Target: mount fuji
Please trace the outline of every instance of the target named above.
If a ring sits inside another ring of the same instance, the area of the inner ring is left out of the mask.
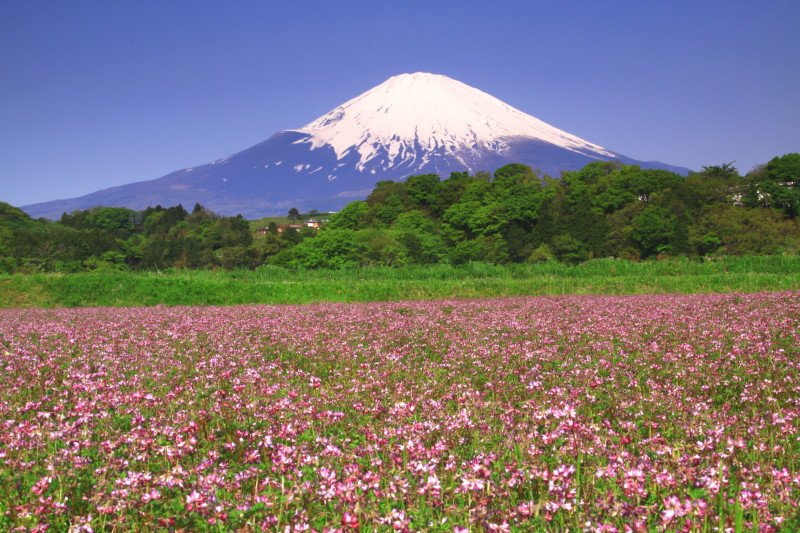
[[[140,209],[156,205],[169,206],[181,203],[189,209],[196,202],[224,216],[240,213],[247,218],[286,214],[287,209],[336,211],[349,202],[366,197],[379,180],[399,180],[415,174],[435,173],[445,178],[453,171],[492,171],[508,163],[523,163],[557,177],[563,171],[578,169],[593,161],[617,161],[649,168],[662,168],[685,174],[686,169],[657,162],[642,162],[622,155],[558,129],[479,90],[442,75],[417,73],[398,75],[343,104],[300,129],[280,131],[267,140],[229,157],[196,167],[177,171],[160,178],[101,190],[82,197],[23,206],[24,210],[35,217],[59,218],[62,213],[102,205]]]

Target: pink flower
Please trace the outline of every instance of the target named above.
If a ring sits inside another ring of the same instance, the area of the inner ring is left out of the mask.
[[[142,495],[141,500],[144,503],[148,503],[149,501],[156,500],[161,498],[161,494],[158,490],[154,489]]]
[[[186,505],[186,509],[191,512],[201,512],[207,505],[205,496],[199,493],[194,489],[190,494],[185,497]]]
[[[42,495],[48,488],[53,478],[52,476],[45,476],[40,479],[35,483],[31,489],[31,492],[38,495]]]
[[[358,517],[354,514],[346,511],[343,515],[341,520],[342,526],[352,529],[357,530],[359,529],[359,522]]]

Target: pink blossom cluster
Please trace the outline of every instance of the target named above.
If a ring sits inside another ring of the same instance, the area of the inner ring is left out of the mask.
[[[197,530],[306,532],[409,531],[795,531],[800,523],[800,292],[726,295],[581,296],[281,306],[114,308],[0,311],[0,529],[14,531]]]

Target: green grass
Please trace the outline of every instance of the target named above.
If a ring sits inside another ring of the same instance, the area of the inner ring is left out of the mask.
[[[305,271],[266,267],[253,271],[193,271],[10,275],[0,276],[0,307],[47,307],[185,305],[296,304],[330,301],[343,302],[564,294],[620,294],[777,291],[800,289],[800,256],[770,256],[760,257],[726,258],[711,262],[696,262],[685,260],[634,262],[609,259],[599,259],[572,266],[553,262],[535,265],[496,265],[476,263],[459,266],[442,265],[419,267]]]

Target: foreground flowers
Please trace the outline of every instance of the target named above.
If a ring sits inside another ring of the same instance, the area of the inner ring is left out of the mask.
[[[793,531],[800,527],[800,293],[617,297],[563,297],[282,307],[0,310],[0,530],[89,530],[470,531],[582,530],[587,531]]]

